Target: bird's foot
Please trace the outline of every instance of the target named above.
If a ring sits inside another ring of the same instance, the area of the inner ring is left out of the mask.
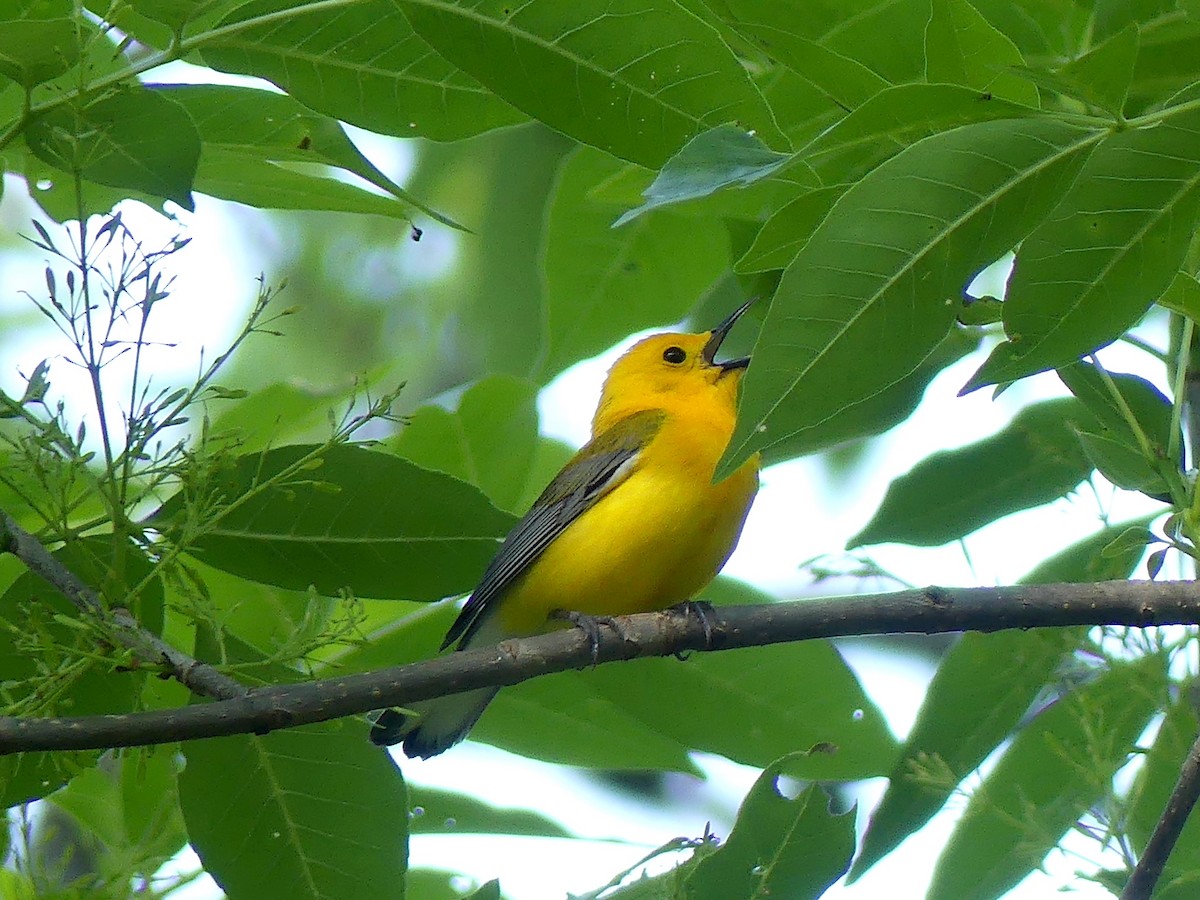
[[[566,621],[584,632],[589,641],[593,666],[597,665],[599,660],[599,649],[600,627],[607,624],[624,641],[628,641],[628,634],[625,628],[616,618],[609,616],[594,616],[570,610],[556,609],[550,615],[551,619]]]
[[[713,605],[709,601],[688,599],[670,608],[671,610],[683,615],[685,619],[694,616],[699,622],[702,628],[705,640],[705,649],[713,649],[713,633],[712,615],[714,611]],[[687,657],[682,653],[675,653],[676,658],[683,660]]]

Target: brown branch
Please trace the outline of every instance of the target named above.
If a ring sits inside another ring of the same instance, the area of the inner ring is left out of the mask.
[[[51,554],[42,543],[22,528],[4,511],[0,509],[0,553],[10,553],[22,561],[32,573],[40,577],[60,592],[83,613],[104,625],[119,644],[132,652],[145,665],[163,669],[196,694],[224,699],[243,696],[247,690],[240,683],[172,646],[139,624],[133,616],[123,609],[109,609],[92,589]]]
[[[1102,624],[1136,626],[1200,623],[1200,588],[1193,582],[1105,582],[1101,583],[964,589],[930,588],[879,595],[816,599],[774,604],[722,608],[711,613],[712,643],[706,648],[704,625],[694,617],[670,613],[642,614],[621,619],[625,640],[607,629],[601,632],[598,653],[599,662],[708,649],[721,650],[816,638],[889,633],[941,633],[967,630],[992,631],[1014,628]],[[263,734],[276,729],[318,722],[492,685],[510,685],[542,674],[590,666],[592,659],[588,637],[575,628],[379,671],[251,690],[237,698],[171,710],[72,718],[0,718],[0,755],[33,750],[76,750],[141,745],[245,733]]]
[[[1168,858],[1174,847],[1200,794],[1200,736],[1189,751],[1181,770],[1180,775],[1166,806],[1134,870],[1121,895],[1121,900],[1149,900],[1161,876]]]

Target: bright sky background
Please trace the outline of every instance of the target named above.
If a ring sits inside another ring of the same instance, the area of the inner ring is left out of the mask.
[[[705,782],[673,775],[674,806],[663,811],[616,798],[573,770],[527,761],[493,748],[468,743],[432,760],[401,763],[409,780],[464,791],[501,806],[533,805],[592,841],[416,836],[412,843],[412,864],[463,871],[482,880],[499,876],[506,895],[517,900],[561,900],[565,892],[593,889],[651,848],[679,835],[699,836],[710,819],[717,834],[728,834],[729,817],[757,773],[719,758],[697,757],[709,777]],[[806,581],[799,564],[819,554],[837,554],[872,515],[891,480],[933,451],[968,444],[997,430],[1022,404],[1065,392],[1052,375],[1029,379],[994,401],[986,389],[960,399],[954,395],[981,360],[978,354],[952,367],[933,383],[918,413],[868,449],[865,479],[860,471],[851,483],[840,483],[811,458],[769,468],[739,546],[725,571],[786,599],[802,595]],[[240,322],[261,264],[254,242],[245,239],[248,221],[258,241],[272,238],[255,213],[197,195],[197,212],[180,215],[194,243],[177,258],[182,264],[174,295],[150,338],[177,344],[156,354],[153,362],[164,382],[193,377],[200,348],[221,348]],[[954,546],[928,549],[892,546],[872,548],[871,557],[912,584],[974,585],[1011,583],[1051,553],[1098,529],[1097,497],[1083,489],[1071,498],[994,523]],[[915,900],[923,895],[931,867],[961,804],[955,804],[853,887],[830,890],[830,900]],[[906,658],[880,656],[856,642],[845,653],[899,738],[911,727],[930,671]],[[576,444],[583,443],[604,373],[627,342],[566,372],[543,391],[540,402],[544,432]],[[21,343],[6,339],[0,366],[0,388],[21,392],[22,378],[43,358],[63,352],[59,337],[48,327],[20,332]],[[1054,853],[1049,876],[1035,875],[1008,896],[1040,899],[1068,883],[1083,900],[1111,895],[1071,877],[1078,866],[1096,862],[1094,845],[1069,841],[1080,849],[1086,861]],[[41,253],[20,257],[7,254],[0,270],[0,307],[28,310],[22,291],[43,289]],[[175,225],[143,207],[128,203],[125,218],[150,245],[175,233]],[[412,161],[406,151],[355,131],[368,154],[393,177],[401,177]],[[11,182],[0,206],[0,227],[30,233],[31,207],[21,201],[22,188]],[[1156,508],[1154,504],[1102,486],[1097,493],[1115,523]],[[1117,346],[1101,357],[1110,368],[1155,376],[1142,352]],[[55,390],[86,399],[86,383],[70,367],[57,362],[50,371]],[[449,265],[458,236],[428,228],[421,248]],[[860,801],[868,807],[880,796],[883,781],[866,786]],[[187,896],[211,897],[217,889],[211,883],[194,885]]]

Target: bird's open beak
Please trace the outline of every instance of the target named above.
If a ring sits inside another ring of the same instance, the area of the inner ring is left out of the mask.
[[[710,365],[715,365],[726,371],[730,371],[744,368],[749,365],[750,357],[744,357],[719,363],[715,362],[715,356],[726,336],[738,320],[753,304],[757,298],[752,298],[736,310],[710,333],[710,337],[702,349],[701,354],[704,361]]]

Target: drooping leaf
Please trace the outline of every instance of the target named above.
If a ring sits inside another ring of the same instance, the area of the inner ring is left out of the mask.
[[[356,198],[361,204],[346,210],[376,213],[387,209],[396,217],[409,218],[418,210],[451,227],[462,227],[419,201],[385,175],[358,150],[337,120],[311,111],[286,95],[234,85],[154,85],[152,89],[182,106],[191,117],[203,142],[195,189],[222,198],[269,208],[329,209],[335,198],[346,197],[344,208]],[[388,193],[394,201],[341,182],[286,168],[287,163],[320,164],[337,167]],[[290,182],[291,191],[281,189]]]
[[[567,5],[547,0],[497,8],[484,0],[397,0],[416,32],[442,55],[517,108],[577,140],[648,167],[657,168],[698,132],[731,121],[756,132],[768,144],[782,150],[787,144],[748,74],[714,29],[673,2],[659,0],[579,0]]]
[[[226,513],[192,543],[191,550],[210,565],[253,580],[301,591],[311,586],[329,597],[344,587],[368,597],[432,600],[471,589],[515,519],[491,506],[478,489],[449,476],[423,469],[404,459],[354,446],[338,446],[325,453],[320,462],[302,467],[277,486],[262,487],[266,481],[292,469],[315,449],[301,444],[243,456],[204,487],[207,496],[229,504],[250,490],[256,493]],[[178,493],[153,516],[158,526],[170,529],[173,518],[203,498]]]
[[[436,52],[415,34],[395,2],[383,0],[345,4],[309,4],[296,7],[286,0],[255,0],[235,7],[222,22],[216,36],[205,41],[200,51],[205,62],[218,70],[261,77],[271,81],[310,108],[370,130],[398,136],[454,140],[521,121],[525,117]]]
[[[1066,364],[1110,342],[1135,323],[1153,301],[1167,289],[1182,263],[1200,211],[1200,110],[1194,109],[1164,118],[1152,127],[1121,132],[1102,141],[1056,209],[1022,244],[1009,285],[1003,314],[1007,341],[999,344],[963,390],[1009,381]]]
[[[874,396],[912,373],[951,329],[956,309],[946,298],[959,296],[975,274],[1010,248],[1052,205],[1059,189],[1071,180],[1096,135],[1055,121],[980,122],[926,138],[876,168],[843,195],[783,275],[744,381],[738,425],[719,470],[723,473],[753,451],[798,437],[851,407]]]
[[[676,203],[708,196],[725,188],[749,185],[771,175],[789,160],[789,154],[773,151],[753,134],[733,125],[723,124],[696,135],[665,163],[653,182],[644,193],[645,201],[639,206],[622,214],[612,225],[618,228],[654,209]]]
[[[1047,503],[1066,495],[1086,477],[1093,467],[1077,443],[1074,427],[1090,425],[1094,420],[1083,405],[1072,399],[1048,401],[1023,409],[1005,429],[991,437],[957,450],[936,452],[889,486],[886,496],[871,521],[847,543],[850,548],[872,543],[899,542],[922,546],[934,546],[954,541],[994,520],[1017,511]]]

